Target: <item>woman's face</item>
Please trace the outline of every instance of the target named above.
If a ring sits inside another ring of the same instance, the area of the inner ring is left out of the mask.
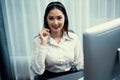
[[[56,8],[52,9],[48,14],[47,19],[48,25],[52,33],[53,32],[58,32],[62,31],[64,24],[65,18],[63,13],[61,13],[63,12]]]

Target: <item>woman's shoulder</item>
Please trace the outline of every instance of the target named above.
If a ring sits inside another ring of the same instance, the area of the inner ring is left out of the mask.
[[[75,42],[78,42],[76,43],[80,42],[80,40],[78,36],[75,32],[68,32],[69,37]]]
[[[35,36],[34,39],[34,43],[40,43],[40,36],[38,35],[39,36]]]
[[[70,38],[75,39],[77,38],[77,34],[76,36],[75,32],[68,31],[68,36],[69,34]]]

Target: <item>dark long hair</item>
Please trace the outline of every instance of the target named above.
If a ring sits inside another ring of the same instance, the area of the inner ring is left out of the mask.
[[[62,12],[64,15],[65,19],[64,23],[63,30],[67,32],[68,35],[68,17],[64,6],[61,2],[55,1],[57,2],[53,2],[49,3],[47,7],[46,8],[44,16],[44,26],[43,24],[44,28],[48,28],[49,30],[48,22],[47,21],[47,17],[50,11],[51,10],[55,8],[59,9],[61,12],[62,10]]]

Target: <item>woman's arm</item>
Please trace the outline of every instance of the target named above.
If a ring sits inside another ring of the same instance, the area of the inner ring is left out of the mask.
[[[43,74],[45,70],[45,65],[46,51],[47,51],[46,48],[47,43],[47,39],[49,35],[49,29],[44,28],[44,29],[40,31],[39,36],[40,37],[35,38],[33,46],[32,54],[31,58],[32,56],[31,61],[31,67],[32,71],[39,75]]]
[[[46,46],[44,45],[40,45],[40,40],[37,36],[37,39],[34,40],[32,52],[31,59],[31,66],[30,67],[33,72],[39,75],[42,75],[44,73],[45,69],[45,64],[46,50]]]
[[[77,36],[76,40],[75,49],[74,48],[75,52],[74,65],[76,66],[77,70],[84,69],[84,60],[83,51],[81,46],[80,41]]]

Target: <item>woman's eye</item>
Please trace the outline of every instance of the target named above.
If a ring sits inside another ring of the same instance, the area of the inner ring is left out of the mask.
[[[61,20],[62,18],[63,17],[59,16],[55,18],[51,17],[47,18],[50,20],[55,20],[53,19]]]
[[[50,17],[52,18],[49,18],[49,20],[53,20],[55,18]]]
[[[56,18],[59,20],[60,20],[63,18],[61,17]]]

